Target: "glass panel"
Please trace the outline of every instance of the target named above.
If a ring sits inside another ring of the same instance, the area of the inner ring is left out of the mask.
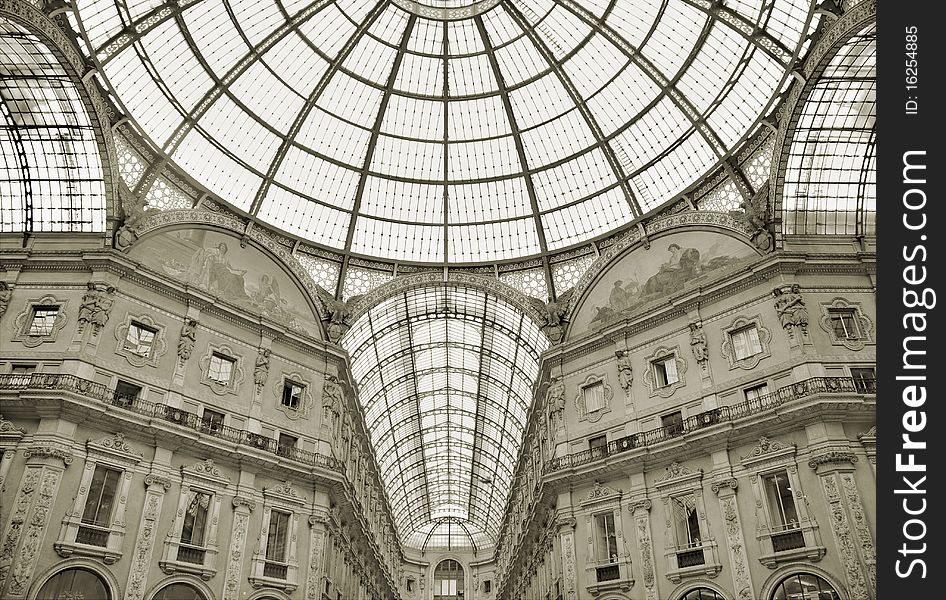
[[[42,587],[36,596],[37,600],[61,600],[65,598],[99,598],[105,600],[109,600],[111,596],[106,585],[99,576],[89,570],[81,569],[66,569],[52,576]],[[181,597],[174,600],[187,600]]]
[[[184,521],[181,536],[181,542],[187,544],[198,546],[203,546],[210,503],[212,496],[204,492],[192,491],[188,493],[188,499],[185,511]]]
[[[82,518],[82,523],[103,527],[109,527],[110,523],[113,504],[121,475],[121,471],[97,465],[94,471]]]
[[[219,354],[212,354],[208,369],[208,378],[225,385],[230,383],[235,362],[234,360]]]
[[[43,307],[35,307],[33,310],[33,315],[30,323],[30,327],[27,333],[32,336],[44,336],[52,334],[54,326],[59,310],[59,306],[45,306]]]
[[[279,511],[272,511],[270,517],[269,531],[267,536],[266,559],[278,562],[284,562],[286,553],[287,540],[290,515]]]
[[[124,348],[140,356],[146,357],[150,356],[153,343],[157,332],[153,329],[136,322],[132,322],[128,330],[125,343]]]
[[[799,525],[793,490],[786,471],[763,476],[763,486],[768,507],[773,519],[773,530],[797,529]]]

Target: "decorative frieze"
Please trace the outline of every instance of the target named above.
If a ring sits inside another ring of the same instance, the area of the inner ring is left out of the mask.
[[[842,497],[836,473],[829,473],[820,476],[822,487],[832,524],[832,530],[838,551],[838,555],[842,561],[844,573],[849,593],[852,598],[875,598],[874,590],[869,590],[865,570],[859,560],[858,543],[851,529],[849,520],[842,504]]]
[[[147,588],[148,573],[152,564],[152,557],[156,539],[157,523],[160,517],[165,493],[171,488],[171,479],[163,475],[150,474],[145,478],[146,492],[144,502],[144,508],[133,550],[131,554],[131,562],[125,594],[125,600],[141,600]]]
[[[113,296],[116,290],[113,286],[99,282],[89,282],[78,311],[77,324],[77,330],[81,335],[87,325],[91,326],[93,335],[97,336],[108,320],[113,301]]]
[[[712,485],[712,489],[718,496],[721,512],[726,533],[726,541],[731,565],[734,588],[737,600],[752,600],[756,598],[752,583],[742,527],[736,500],[736,491],[738,484],[736,478],[728,478],[716,482]]]
[[[628,507],[634,516],[638,551],[641,557],[641,574],[645,600],[658,600],[658,591],[655,562],[649,519],[649,512],[652,506],[651,500],[647,499],[632,501]]]
[[[23,531],[19,547],[13,554],[12,561],[7,578],[3,560],[6,553],[6,540],[0,558],[0,592],[3,588],[4,579],[8,579],[8,585],[4,598],[18,598],[25,597],[31,581],[40,549],[46,534],[46,530],[50,520],[52,503],[57,494],[63,470],[53,467],[41,467],[42,473],[38,482],[38,493],[35,494],[34,501],[22,523]]]

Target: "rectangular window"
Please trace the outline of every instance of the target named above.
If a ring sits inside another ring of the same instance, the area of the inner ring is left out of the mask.
[[[31,379],[31,375],[36,369],[36,364],[14,364],[11,369],[11,373],[13,376],[13,385],[28,385]]]
[[[754,324],[731,333],[730,336],[735,357],[736,360],[741,360],[762,352],[762,348],[757,328]]]
[[[277,454],[284,456],[290,456],[292,451],[296,446],[298,442],[298,438],[294,436],[284,433],[280,433],[278,439]]]
[[[699,521],[695,498],[693,494],[671,498],[672,521],[674,526],[677,546],[681,548],[693,548],[701,545]]]
[[[617,537],[613,512],[595,516],[597,539],[598,562],[607,562],[614,563],[618,562],[618,552]]]
[[[218,353],[212,353],[208,371],[208,378],[223,385],[229,385],[231,380],[236,360]]]
[[[597,382],[582,388],[582,392],[586,413],[594,412],[604,408],[604,387],[603,382]]]
[[[205,408],[202,415],[201,423],[203,428],[213,433],[220,431],[224,425],[225,413],[220,412],[208,409]]]
[[[300,408],[303,396],[305,390],[305,386],[288,379],[285,379],[284,384],[281,402],[281,405],[292,410],[297,410]]]
[[[489,594],[491,593],[491,580],[485,580],[483,583],[483,589],[484,593]]]
[[[130,406],[139,396],[142,390],[140,386],[125,381],[119,380],[116,386],[113,398],[114,403],[123,406]]]
[[[683,431],[683,419],[681,411],[677,411],[661,416],[661,424],[667,435],[675,435]]]
[[[593,458],[601,458],[605,456],[607,447],[607,435],[601,435],[599,436],[593,437],[588,440],[590,450]]]
[[[146,326],[136,321],[132,321],[129,327],[123,347],[124,349],[142,357],[150,357],[157,330]]]
[[[655,383],[657,387],[665,387],[673,384],[679,381],[675,356],[669,356],[652,362]]]
[[[286,562],[286,554],[290,516],[288,513],[277,511],[271,511],[268,535],[267,534],[266,561]]]
[[[188,494],[188,499],[185,511],[184,522],[181,535],[181,543],[202,548],[205,544],[205,539],[210,503],[213,495],[204,492],[191,490]]]
[[[51,335],[54,329],[54,325],[59,312],[59,306],[42,305],[33,307],[30,325],[27,334],[31,336],[44,336]]]
[[[855,340],[860,338],[859,331],[856,322],[856,318],[855,311],[846,309],[834,310],[829,311],[829,315],[835,338],[839,340]]]
[[[855,390],[861,393],[876,393],[876,373],[874,368],[851,368],[851,375],[854,382]]]
[[[747,401],[749,402],[758,401],[769,394],[767,383],[749,388],[745,389],[744,393]]]
[[[118,486],[122,475],[121,471],[96,464],[81,520],[76,536],[77,543],[106,547],[113,508]]]
[[[773,521],[773,530],[781,530],[798,529],[799,523],[793,491],[786,469],[762,477],[763,488],[769,512]]]

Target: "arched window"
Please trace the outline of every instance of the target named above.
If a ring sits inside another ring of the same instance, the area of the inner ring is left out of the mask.
[[[152,600],[207,600],[201,592],[190,584],[184,583],[173,583],[163,588],[154,596]]]
[[[704,587],[696,588],[689,591],[680,598],[680,600],[726,600],[723,596],[714,590]]]
[[[841,600],[841,595],[825,579],[810,573],[796,573],[782,580],[775,588],[770,600]]]
[[[464,574],[462,566],[456,561],[448,559],[443,561],[438,564],[434,572],[434,600],[457,600],[464,597]]]
[[[75,568],[70,568],[57,573],[44,584],[37,595],[37,600],[58,600],[62,598],[83,597],[110,600],[111,595],[104,581],[95,573],[87,569]]]

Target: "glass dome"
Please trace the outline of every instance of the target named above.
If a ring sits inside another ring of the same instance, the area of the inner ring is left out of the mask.
[[[77,0],[76,28],[117,104],[158,154],[139,187],[174,166],[238,210],[319,246],[357,256],[421,263],[478,263],[522,258],[563,250],[609,233],[668,202],[727,160],[771,109],[815,23],[814,3],[803,0],[611,0],[337,0]]]

